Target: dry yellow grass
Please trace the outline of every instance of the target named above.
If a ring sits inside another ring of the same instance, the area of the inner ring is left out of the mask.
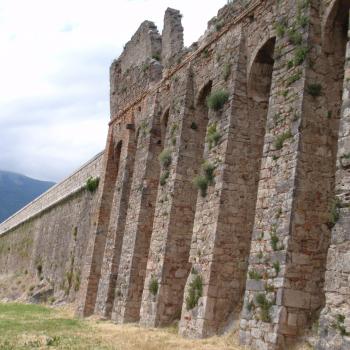
[[[185,350],[189,349],[202,350],[215,350],[219,349],[226,350],[239,350],[244,348],[238,346],[236,338],[233,334],[221,337],[214,337],[202,340],[195,340],[185,339],[179,336],[178,335],[175,329],[165,328],[167,329],[152,329],[142,328],[136,325],[115,325],[108,322],[98,322],[90,321],[95,331],[95,335],[101,337],[105,343],[112,347],[116,345],[118,349],[129,350],[156,350]]]
[[[197,340],[185,339],[179,336],[175,328],[155,329],[151,329],[143,328],[137,325],[116,325],[109,322],[98,322],[90,320],[97,335],[101,336],[108,345],[112,347],[117,345],[116,349],[131,350],[186,350],[190,349],[195,350],[247,350],[250,348],[238,345],[238,338],[237,334],[233,332],[227,335],[219,337],[212,337],[207,339]],[[310,350],[313,348],[306,344],[300,344],[288,350]]]
[[[189,349],[194,350],[239,350],[244,349],[239,346],[235,334],[230,334],[225,336],[199,340],[184,339],[177,334],[177,329],[173,327],[159,329],[145,328],[136,324],[122,325],[116,325],[109,321],[101,321],[93,317],[88,319],[80,320],[74,318],[72,308],[56,308],[34,305],[10,303],[0,305],[0,350],[22,350],[35,348],[44,349],[66,349],[73,350],[77,349],[110,350],[181,350]]]
[[[175,327],[157,329],[141,327],[137,324],[117,325],[109,321],[102,321],[94,317],[86,319],[74,319],[73,308],[56,308],[34,305],[15,303],[0,304],[0,350],[55,349],[61,349],[78,350],[82,349],[101,350],[229,350],[242,350],[247,348],[239,346],[237,336],[234,332],[220,337],[213,337],[208,339],[196,340],[186,339],[179,336]],[[311,347],[301,346],[297,350],[309,350]]]
[[[218,337],[218,336],[205,339],[186,339],[178,335],[177,327],[157,328],[148,328],[142,327],[137,324],[116,325],[110,321],[102,321],[95,317],[89,317],[86,321],[94,333],[94,338],[98,340],[110,349],[137,350],[218,350],[242,350],[247,348],[239,346],[237,335],[233,332],[224,336]],[[73,317],[73,312],[71,308],[66,308],[59,311],[66,317]]]

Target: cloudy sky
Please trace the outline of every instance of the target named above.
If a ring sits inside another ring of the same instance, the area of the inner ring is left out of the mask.
[[[104,148],[109,117],[108,76],[109,65],[120,53],[124,45],[131,37],[143,20],[148,19],[154,21],[161,32],[164,12],[167,7],[177,8],[182,12],[186,47],[196,40],[204,32],[208,20],[225,4],[226,0],[207,1],[205,5],[203,0],[29,0],[0,0],[0,169],[22,173],[39,179],[59,181]]]

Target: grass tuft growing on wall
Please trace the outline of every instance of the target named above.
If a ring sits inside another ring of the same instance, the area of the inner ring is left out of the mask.
[[[347,331],[345,326],[344,324],[345,320],[345,316],[341,314],[337,314],[336,317],[336,322],[332,323],[332,328],[337,329],[340,334],[343,338],[345,336],[350,336],[350,332]]]
[[[169,179],[170,172],[167,170],[163,172],[160,177],[160,185],[163,186],[166,184],[168,177]]]
[[[207,136],[206,139],[209,145],[209,149],[213,149],[211,148],[217,146],[218,143],[221,137],[221,135],[219,131],[217,129],[217,124],[215,123],[213,123],[208,126]]]
[[[261,321],[266,322],[271,322],[270,310],[272,306],[272,303],[269,301],[267,299],[265,295],[266,294],[260,293],[256,296],[256,303],[260,309],[260,317]]]
[[[218,111],[223,108],[223,107],[228,100],[229,96],[229,93],[225,90],[219,90],[214,92],[208,97],[207,102],[207,104],[208,108],[214,110],[214,111]]]
[[[171,165],[172,159],[171,152],[172,154],[171,150],[167,149],[165,149],[160,153],[159,158],[160,163],[163,168],[167,168]]]
[[[214,175],[215,168],[216,168],[214,164],[211,163],[206,161],[202,165],[202,174],[195,177],[193,181],[194,185],[199,189],[202,197],[205,197],[207,194],[207,190],[209,185],[213,185],[215,176]]]
[[[152,276],[150,281],[149,284],[149,289],[150,293],[154,296],[157,295],[159,287],[158,280],[154,277],[156,276]]]
[[[204,197],[207,195],[208,183],[208,181],[204,175],[199,175],[195,177],[193,181],[194,184],[197,189],[200,190],[201,196]]]
[[[313,97],[317,97],[321,95],[322,89],[322,85],[318,83],[311,83],[313,84],[308,84],[306,89],[307,93]]]
[[[186,306],[187,310],[190,310],[197,306],[199,298],[202,296],[203,289],[203,285],[202,278],[199,274],[196,274],[192,281],[190,283],[187,297],[186,298]]]
[[[257,280],[261,280],[262,276],[260,273],[255,270],[250,270],[248,273],[250,279]]]
[[[335,226],[335,225],[338,221],[340,217],[341,200],[337,197],[332,200],[330,208],[330,215],[328,225],[331,228]]]
[[[274,145],[277,150],[278,150],[282,149],[285,141],[291,138],[292,138],[292,134],[290,130],[287,131],[277,136],[274,142]]]
[[[94,177],[89,177],[87,180],[86,185],[86,189],[91,193],[95,192],[98,187],[99,183],[99,179],[98,177],[92,178]]]

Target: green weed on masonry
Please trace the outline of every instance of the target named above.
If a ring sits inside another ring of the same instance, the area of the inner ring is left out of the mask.
[[[267,299],[265,295],[266,294],[261,293],[256,296],[256,302],[260,309],[260,317],[261,321],[266,322],[271,322],[270,310],[273,304],[269,301]]]
[[[223,107],[228,100],[229,96],[229,93],[225,90],[219,90],[215,92],[214,92],[209,96],[207,100],[207,104],[208,108],[214,110],[214,111],[218,111],[223,108]]]
[[[282,148],[283,146],[285,141],[291,138],[292,138],[292,134],[290,130],[287,131],[277,136],[274,142],[274,145],[277,150],[283,149]]]
[[[95,192],[98,187],[99,183],[99,177],[94,177],[96,178],[90,177],[87,180],[86,185],[86,189],[91,193]]]
[[[215,123],[211,123],[208,128],[207,135],[206,139],[209,145],[209,149],[212,149],[213,146],[217,146],[218,143],[221,137],[221,135],[217,129],[217,124]]]
[[[192,281],[190,283],[187,297],[186,298],[186,306],[187,310],[190,310],[197,306],[199,298],[202,296],[203,288],[203,284],[202,277],[198,274],[196,274]]]
[[[158,280],[154,277],[156,276],[152,276],[150,281],[149,284],[149,289],[150,293],[154,296],[157,295],[159,286],[158,284]]]
[[[165,149],[160,153],[159,158],[160,164],[161,164],[163,168],[168,168],[171,164],[172,160],[171,153],[172,153],[171,150],[167,149]]]

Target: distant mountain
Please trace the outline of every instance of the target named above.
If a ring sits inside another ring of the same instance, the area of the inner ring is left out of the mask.
[[[0,222],[4,221],[7,218],[27,204],[47,190],[55,184],[52,182],[36,180],[20,174],[0,170]]]

